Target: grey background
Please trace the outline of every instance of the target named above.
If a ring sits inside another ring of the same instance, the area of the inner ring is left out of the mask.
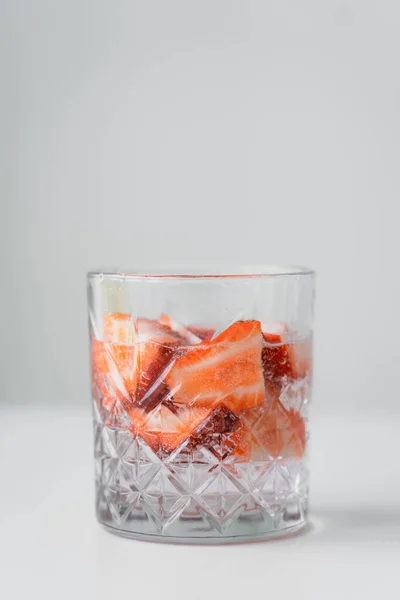
[[[55,0],[2,0],[0,5],[1,81],[1,333],[1,402],[71,404],[89,402],[85,271],[100,265],[175,265],[208,262],[305,264],[317,270],[315,409],[392,409],[398,406],[399,323],[398,224],[400,125],[400,4],[395,0],[324,1],[316,0],[155,0],[145,1]]]

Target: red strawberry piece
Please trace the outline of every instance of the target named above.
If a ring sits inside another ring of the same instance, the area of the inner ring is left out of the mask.
[[[202,341],[210,341],[213,336],[216,330],[215,328],[201,327],[203,326],[196,325],[192,325],[187,327],[188,330],[194,334]]]
[[[125,313],[109,313],[104,315],[104,341],[111,343],[119,343],[129,345],[137,343],[150,341],[164,345],[179,345],[181,342],[181,337],[165,324],[162,324],[158,321],[140,317],[135,320],[131,314]]]
[[[127,344],[128,345],[133,343],[134,329],[134,321],[131,314],[121,313],[104,314],[104,337],[103,335],[104,342]]]
[[[261,326],[262,326],[263,335],[266,341],[270,343],[278,343],[284,341],[287,336],[288,331],[285,323],[281,322],[273,322],[267,323],[263,322]]]
[[[135,392],[137,383],[137,373],[134,367],[134,347],[120,344],[104,344],[93,337],[92,342],[91,362],[92,364],[92,381],[94,392],[99,404],[102,404],[110,410],[117,405],[117,400],[124,405],[129,404],[130,395]]]
[[[182,339],[178,333],[173,331],[171,327],[166,324],[163,324],[158,321],[144,318],[137,318],[135,322],[136,328],[136,334],[133,342],[148,341],[156,342],[165,345],[178,345],[182,343]]]
[[[270,408],[254,409],[243,412],[241,420],[243,426],[241,443],[237,447],[235,451],[243,460],[260,459],[266,451],[270,457],[301,458],[304,453],[306,442],[306,430],[304,421],[299,413],[292,409],[286,410],[277,399]]]
[[[288,419],[289,423],[284,429],[285,433],[285,446],[284,457],[292,457],[301,458],[303,455],[305,450],[307,438],[306,428],[304,420],[298,412],[291,408],[283,418]]]
[[[262,353],[262,361],[267,392],[271,393],[274,390],[281,390],[285,377],[293,379],[305,377],[311,371],[311,339],[303,341],[293,342],[287,342],[287,329],[281,324],[277,324],[273,330],[270,325],[267,331],[263,330],[264,341],[264,345]]]
[[[166,314],[162,313],[159,318],[159,322],[161,325],[169,327],[172,331],[180,337],[184,343],[189,344],[196,344],[200,342],[201,338],[196,335],[196,334],[174,319],[173,319]]]
[[[199,346],[188,348],[184,354],[176,359],[166,377],[167,382],[176,403],[180,403],[195,406],[215,407],[222,404],[237,415],[242,409],[263,405],[265,398],[264,381],[261,360],[262,344],[263,340],[259,321],[243,321],[234,323],[212,341],[204,342]]]
[[[176,448],[192,435],[195,429],[206,419],[210,412],[208,408],[192,408],[184,407],[180,409],[178,413],[173,413],[165,404],[160,404],[150,412],[145,412],[137,407],[130,410],[130,417],[132,425],[132,432],[146,441],[155,452],[170,452]]]
[[[265,345],[262,351],[262,361],[265,379],[267,386],[279,389],[282,385],[283,376],[294,377],[295,375],[291,359],[289,345],[287,344],[280,344],[278,345]]]
[[[91,348],[91,364],[92,386],[92,392],[100,409],[103,406],[112,408],[115,405],[116,399],[110,390],[108,380],[108,366],[105,357],[105,351],[104,344],[96,339],[92,337]]]
[[[294,342],[291,345],[291,358],[294,370],[298,378],[302,378],[306,376],[311,374],[312,370],[312,336],[310,336],[306,339]]]
[[[268,417],[265,422],[261,421],[260,425],[265,434],[262,438],[262,442],[270,454],[274,457],[281,456],[287,458],[301,458],[304,453],[306,442],[306,430],[304,421],[298,412],[293,409],[286,410],[278,400],[273,406]]]
[[[136,392],[136,398],[138,405],[148,411],[151,410],[161,402],[164,398],[168,396],[169,390],[164,378],[169,364],[174,353],[174,349],[166,346],[160,346],[151,342],[140,342],[137,347],[137,361],[136,366],[138,377]]]
[[[193,435],[190,442],[190,448],[194,448],[198,446],[203,446],[209,449],[217,458],[222,459],[229,454],[234,446],[230,441],[230,435],[235,429],[240,419],[231,411],[223,406],[219,406],[213,411],[197,429]]]
[[[169,391],[163,379],[163,373],[181,341],[180,337],[168,327],[153,320],[141,318],[133,320],[131,315],[122,313],[105,314],[104,321],[104,342],[95,341],[96,371],[106,383],[106,389],[119,389],[126,407],[133,403],[137,403],[149,410],[158,404]]]
[[[237,426],[230,436],[232,445],[233,446],[231,454],[235,459],[236,462],[248,462],[251,460],[262,460],[265,458],[264,453],[259,457],[257,451],[259,444],[252,433],[251,428],[248,427],[241,418]]]
[[[137,319],[137,326],[136,346],[137,358],[136,365],[138,376],[138,380],[136,394],[136,399],[141,407],[150,410],[156,406],[162,399],[168,395],[168,387],[165,381],[164,377],[174,353],[182,342],[180,336],[167,325],[155,321],[144,319]]]

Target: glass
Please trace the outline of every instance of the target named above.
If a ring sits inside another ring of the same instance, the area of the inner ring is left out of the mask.
[[[193,543],[215,543],[263,539],[292,533],[305,525],[308,511],[307,419],[312,373],[312,336],[314,273],[306,268],[268,268],[227,274],[156,274],[88,273],[88,286],[92,394],[94,422],[97,518],[104,526],[122,535],[139,539]]]

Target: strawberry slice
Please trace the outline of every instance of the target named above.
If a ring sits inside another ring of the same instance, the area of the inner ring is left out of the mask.
[[[303,378],[312,373],[312,342],[313,344],[312,336],[310,336],[306,339],[295,342],[291,345],[291,359],[293,364],[293,368],[298,378]]]
[[[141,407],[150,410],[159,404],[168,393],[168,388],[164,380],[164,373],[174,355],[175,350],[179,347],[182,342],[181,337],[169,327],[156,321],[141,318],[137,320],[137,334],[135,339],[137,356],[136,366],[138,375],[138,380],[136,394],[136,399]]]
[[[292,457],[301,458],[304,453],[306,442],[306,430],[304,421],[298,412],[293,409],[286,410],[278,400],[273,407],[265,425],[261,422],[261,433],[265,432],[262,441],[267,450],[273,457],[282,456],[286,458]]]
[[[123,404],[129,402],[130,395],[134,393],[137,385],[137,372],[134,366],[135,359],[133,347],[120,344],[104,344],[93,337],[92,342],[91,360],[92,366],[92,387],[98,404],[104,406],[110,410],[116,405],[118,400]]]
[[[198,347],[187,348],[185,353],[176,359],[166,377],[167,382],[176,403],[186,404],[192,406],[200,406],[213,407],[222,404],[236,414],[244,409],[262,405],[265,399],[264,382],[261,360],[262,342],[261,327],[259,321],[243,321],[234,323],[212,341],[204,342]]]
[[[144,439],[155,452],[163,451],[170,452],[184,442],[207,417],[210,413],[210,409],[204,408],[191,408],[183,407],[176,413],[171,411],[167,406],[160,404],[150,412],[147,413],[137,407],[130,410],[130,417],[132,425],[132,432]]]
[[[162,379],[162,374],[172,357],[176,348],[181,344],[181,338],[169,328],[152,320],[141,318],[134,321],[130,314],[118,313],[104,315],[104,343],[95,339],[92,348],[94,371],[98,380],[103,381],[102,393],[106,403],[117,396],[129,407],[134,401],[149,411],[156,406],[168,392],[167,386]],[[107,390],[112,390],[111,398],[106,394]]]
[[[187,330],[191,332],[197,336],[201,341],[210,341],[215,332],[215,328],[205,327],[204,327],[197,325],[192,325],[187,327]]]
[[[204,446],[214,454],[218,459],[222,460],[231,452],[234,445],[231,441],[231,434],[236,428],[239,422],[239,418],[231,411],[223,406],[219,406],[214,410],[209,415],[198,428],[192,437],[190,443],[190,447],[193,448],[200,446]]]
[[[144,341],[145,342],[149,341],[165,345],[178,344],[181,342],[180,336],[176,333],[167,324],[162,324],[158,321],[140,317],[134,320],[132,315],[127,313],[109,313],[104,315],[104,341],[112,343],[121,343],[130,345]]]
[[[286,324],[282,322],[273,322],[267,323],[263,322],[262,327],[263,335],[265,340],[270,343],[278,343],[283,341],[287,335],[288,331]]]
[[[284,382],[285,377],[293,379],[302,378],[309,374],[311,370],[311,338],[305,341],[291,342],[285,342],[288,336],[287,329],[284,324],[275,324],[274,328],[271,324],[267,328],[263,329],[264,345],[262,352],[262,361],[267,391],[280,390]]]
[[[282,385],[282,379],[286,376],[291,378],[295,376],[290,354],[290,346],[287,344],[281,344],[277,345],[265,345],[262,351],[262,362],[266,384],[279,389]]]
[[[159,318],[159,323],[164,326],[168,327],[170,329],[175,333],[187,344],[196,344],[201,342],[201,338],[196,335],[196,334],[174,319],[173,319],[166,314],[162,313]]]
[[[116,398],[113,394],[110,388],[108,378],[108,367],[105,356],[105,349],[103,343],[94,338],[93,337],[91,344],[91,370],[92,392],[99,408],[104,407],[112,410],[116,402]]]
[[[280,388],[284,376],[293,377],[293,370],[289,355],[289,345],[285,343],[287,335],[287,327],[282,323],[271,323],[267,324],[263,323],[263,328],[264,346],[262,352],[262,361],[265,380],[267,388]]]
[[[259,443],[252,433],[251,428],[250,429],[241,418],[237,426],[230,436],[231,442],[233,447],[230,455],[234,457],[236,462],[248,462],[251,460],[265,460],[265,452],[259,453],[260,444]]]
[[[104,315],[104,337],[103,335],[104,342],[127,344],[133,344],[134,328],[134,322],[130,314],[122,313],[109,313]]]
[[[300,414],[293,409],[286,410],[277,399],[270,409],[254,409],[244,412],[241,419],[242,429],[238,431],[240,438],[234,452],[243,461],[265,459],[265,451],[273,458],[281,457],[288,458],[301,458],[304,453],[306,442],[306,431],[305,424]]]
[[[306,447],[307,435],[305,423],[300,414],[292,408],[284,414],[278,418],[278,422],[282,428],[283,425],[285,433],[284,437],[285,441],[285,446],[284,457],[292,457],[301,458],[303,455]],[[288,423],[286,427],[282,424],[287,422],[288,419]],[[280,408],[280,414],[282,411],[282,405]]]

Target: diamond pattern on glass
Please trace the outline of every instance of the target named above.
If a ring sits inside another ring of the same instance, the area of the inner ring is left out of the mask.
[[[209,536],[213,537],[235,535],[239,524],[244,523],[247,529],[276,531],[303,520],[307,512],[307,488],[308,474],[303,460],[289,459],[282,457],[272,458],[267,451],[263,455],[265,460],[242,461],[232,453],[233,443],[228,452],[220,452],[225,441],[211,433],[212,442],[210,447],[210,438],[202,437],[208,447],[200,445],[197,431],[196,444],[191,444],[191,437],[169,454],[156,452],[139,435],[135,436],[130,430],[102,424],[95,418],[94,424],[97,509],[100,520],[113,527],[133,532],[142,531],[148,534],[172,536],[178,535],[182,525],[191,527],[192,535]],[[253,414],[253,424],[256,440],[257,426],[260,415],[255,420]]]

